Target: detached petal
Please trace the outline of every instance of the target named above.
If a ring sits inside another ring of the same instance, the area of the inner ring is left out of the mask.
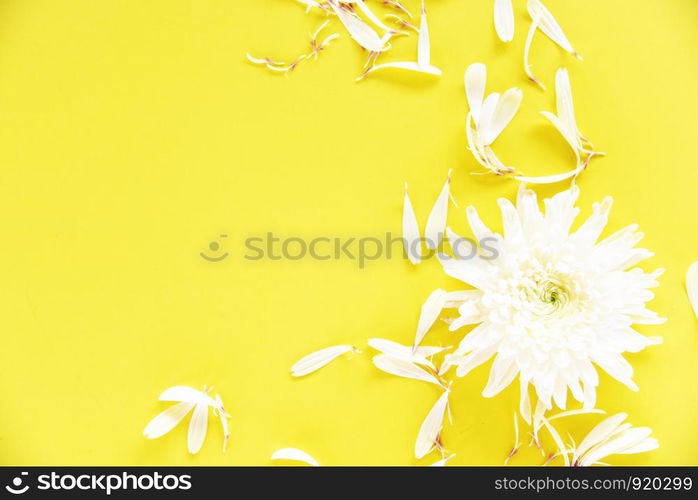
[[[187,386],[174,386],[163,391],[159,397],[159,401],[164,401],[187,402],[195,404],[203,403],[212,406],[216,404],[214,399],[204,392]]]
[[[347,345],[338,345],[319,350],[304,357],[294,364],[291,368],[291,372],[294,377],[300,377],[313,372],[321,368],[343,354],[355,350],[353,346]]]
[[[373,29],[358,17],[341,6],[334,1],[331,1],[330,4],[335,13],[349,33],[352,38],[362,47],[370,52],[383,52],[386,48],[386,39],[382,39]]]
[[[276,451],[271,455],[270,460],[289,460],[303,462],[309,465],[316,467],[320,465],[314,458],[305,452],[296,448],[284,448]]]
[[[206,436],[208,420],[208,405],[199,402],[194,409],[190,423],[188,433],[188,449],[189,453],[194,454],[198,453],[202,446]]]
[[[469,107],[474,123],[478,126],[480,122],[480,115],[485,93],[486,83],[486,66],[482,63],[472,63],[466,70],[464,80],[467,99]]]
[[[420,29],[418,37],[418,56],[417,61],[420,67],[430,67],[430,43],[428,26],[424,0],[422,0],[421,11]]]
[[[422,306],[414,343],[415,348],[419,345],[424,337],[436,320],[444,307],[447,300],[448,294],[444,289],[435,289],[429,296]]]
[[[401,377],[414,379],[432,383],[439,386],[442,386],[441,382],[433,375],[413,363],[396,358],[384,354],[373,356],[373,362],[376,367],[387,373]]]
[[[449,392],[447,389],[436,402],[427,415],[420,428],[415,445],[414,453],[417,459],[421,458],[428,454],[434,447],[443,426],[443,421],[446,409],[448,405],[448,398]]]
[[[174,428],[191,410],[195,405],[192,403],[183,402],[172,406],[159,414],[148,423],[143,432],[143,435],[150,439],[158,438],[164,435]]]
[[[512,0],[495,0],[494,5],[494,21],[496,33],[502,42],[512,42],[514,35],[514,15],[513,11]]]
[[[481,129],[482,133],[481,137],[484,145],[488,145],[492,144],[511,121],[518,111],[523,97],[522,90],[515,88],[507,90],[499,99],[492,115],[490,123],[483,124]]]
[[[402,222],[403,240],[405,251],[411,263],[415,265],[421,263],[421,237],[418,224],[414,210],[409,196],[407,183],[405,183],[405,187],[403,207],[403,218]]]
[[[686,288],[689,298],[691,304],[693,308],[695,314],[698,319],[698,261],[692,264],[689,268],[686,277]]]
[[[438,248],[445,231],[449,198],[450,192],[450,178],[451,170],[449,170],[447,179],[428,217],[425,232],[425,242],[428,248],[433,249]]]
[[[579,57],[570,43],[559,24],[550,11],[538,0],[528,0],[527,6],[529,15],[533,19],[539,18],[538,28],[552,40],[567,52],[578,57]]]

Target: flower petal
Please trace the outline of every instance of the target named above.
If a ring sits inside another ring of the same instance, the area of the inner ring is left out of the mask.
[[[189,453],[194,454],[198,453],[202,446],[206,436],[208,421],[208,405],[200,403],[195,406],[191,419],[188,431],[188,449]]]
[[[494,21],[496,33],[502,42],[512,42],[514,35],[514,15],[513,11],[512,0],[495,0],[494,5]]]
[[[442,289],[435,289],[429,296],[422,306],[415,337],[414,347],[417,347],[436,320],[441,312],[445,304],[448,295],[446,291]]]
[[[417,62],[422,67],[426,67],[430,66],[430,43],[426,12],[424,0],[422,0],[421,9],[420,31],[418,37],[418,53]]]
[[[588,450],[599,443],[605,440],[621,425],[628,415],[624,413],[619,413],[605,419],[595,426],[586,436],[582,441],[577,448],[577,454],[582,455]]]
[[[442,386],[441,382],[433,375],[416,365],[407,361],[389,356],[385,354],[374,356],[372,360],[375,366],[384,372],[401,377],[409,378],[432,383],[436,385]]]
[[[513,88],[506,91],[497,101],[497,105],[493,112],[490,122],[482,126],[482,133],[481,137],[484,144],[488,145],[492,144],[511,121],[519,109],[523,96],[522,91],[517,88]]]
[[[352,38],[362,47],[370,52],[381,52],[387,49],[386,44],[387,38],[382,38],[368,25],[357,16],[352,13],[333,0],[329,3],[337,16],[349,33]]]
[[[309,465],[316,467],[320,465],[314,458],[305,452],[296,448],[283,448],[276,451],[271,455],[270,460],[289,460],[303,462]]]
[[[688,270],[686,277],[686,288],[689,298],[689,300],[693,308],[695,314],[698,319],[698,261],[693,263],[692,263]]]
[[[420,428],[415,444],[414,450],[416,458],[421,458],[428,454],[434,447],[443,426],[443,421],[448,402],[449,391],[447,389],[435,403],[427,415]]]
[[[559,24],[550,11],[538,0],[528,0],[527,8],[529,14],[532,19],[539,18],[538,28],[552,40],[567,52],[578,57],[579,57],[573,48]]]
[[[322,349],[305,356],[295,363],[291,368],[291,372],[294,377],[300,377],[316,371],[329,363],[341,355],[351,351],[355,351],[355,347],[348,345],[339,345]]]
[[[486,86],[486,66],[482,63],[472,63],[466,70],[464,79],[465,85],[466,95],[469,107],[474,123],[478,126],[480,122],[480,117]]]
[[[449,170],[447,179],[428,217],[425,230],[425,241],[428,248],[433,249],[438,248],[440,242],[444,235],[446,225],[449,197],[450,184],[451,178],[450,179],[451,170]]]
[[[159,438],[171,430],[189,413],[194,406],[195,403],[181,402],[166,409],[151,420],[144,429],[143,435],[150,439]]]
[[[403,242],[407,256],[412,264],[417,264],[421,262],[421,237],[417,220],[409,195],[407,182],[405,186],[403,209],[402,229],[403,233]]]
[[[167,389],[161,393],[158,399],[162,401],[187,402],[195,404],[204,403],[215,407],[215,403],[214,399],[204,392],[187,386],[174,386]]]

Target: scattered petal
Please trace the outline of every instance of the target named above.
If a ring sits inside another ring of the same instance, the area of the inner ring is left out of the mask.
[[[413,363],[389,356],[385,354],[374,356],[372,360],[375,366],[384,372],[401,377],[419,380],[435,384],[443,387],[443,385],[435,376]]]
[[[309,465],[316,467],[320,465],[314,458],[305,452],[296,448],[284,448],[276,451],[271,455],[270,460],[289,460],[294,461],[303,462]]]
[[[407,256],[412,264],[419,264],[421,261],[421,237],[417,220],[409,195],[407,182],[405,186],[403,209],[402,229],[403,233],[403,242]]]
[[[429,215],[426,226],[425,233],[425,241],[428,248],[433,249],[438,248],[445,231],[449,198],[451,176],[451,170],[449,170],[447,179]]]
[[[429,296],[422,306],[417,328],[414,345],[415,350],[424,337],[436,320],[444,307],[448,296],[447,292],[442,289],[435,289]]]
[[[430,452],[438,443],[438,437],[443,427],[443,422],[448,402],[449,390],[446,390],[436,402],[427,415],[420,428],[415,444],[414,450],[416,458],[421,459]]]
[[[502,42],[512,42],[514,35],[514,15],[513,11],[512,0],[494,0],[494,21],[496,33]]]
[[[198,453],[202,446],[206,436],[208,421],[208,404],[200,403],[195,406],[190,423],[188,431],[188,449],[189,453],[194,454]]]
[[[294,364],[291,368],[292,377],[301,377],[318,370],[326,365],[341,355],[351,351],[356,351],[355,347],[348,345],[339,345],[322,349],[307,355]]]
[[[181,402],[166,409],[151,420],[147,425],[143,432],[144,436],[150,439],[158,438],[166,434],[176,426],[194,407],[194,403]]]
[[[695,314],[698,319],[698,261],[692,264],[689,268],[686,277],[686,288],[689,298],[691,304],[693,308]]]

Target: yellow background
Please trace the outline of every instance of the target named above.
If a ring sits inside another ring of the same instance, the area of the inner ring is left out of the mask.
[[[551,89],[544,93],[523,78],[522,49],[529,22],[523,0],[515,0],[516,37],[506,46],[494,37],[491,1],[436,0],[428,2],[433,61],[444,73],[442,78],[392,71],[355,83],[365,57],[334,20],[325,33],[340,32],[342,38],[287,79],[245,62],[245,52],[287,60],[306,50],[308,35],[323,19],[290,0],[44,0],[7,0],[0,2],[0,211],[2,224],[0,306],[0,463],[5,464],[264,464],[277,447],[300,447],[325,464],[429,464],[437,454],[416,462],[411,452],[419,425],[439,393],[435,386],[387,375],[372,367],[365,340],[377,336],[410,343],[422,301],[434,288],[460,289],[432,260],[416,268],[398,259],[371,262],[361,271],[353,261],[245,261],[243,238],[273,231],[282,236],[369,236],[400,232],[403,181],[409,181],[414,205],[422,225],[450,167],[459,210],[451,209],[450,225],[469,236],[463,207],[474,203],[491,226],[500,227],[496,198],[515,194],[515,181],[475,175],[476,163],[465,147],[463,73],[469,62],[484,61],[489,69],[488,92],[518,86],[524,90],[522,110],[495,145],[500,158],[529,174],[559,173],[574,165],[569,148],[538,111],[554,109],[553,72],[562,64],[570,69],[580,128],[608,157],[594,161],[580,178],[582,217],[589,215],[591,203],[611,193],[616,201],[607,233],[636,222],[647,235],[642,245],[657,253],[643,269],[667,268],[651,307],[670,319],[665,325],[638,327],[643,334],[664,336],[665,343],[629,357],[636,370],[637,394],[603,374],[598,405],[610,412],[627,411],[633,424],[652,427],[662,446],[651,453],[610,458],[613,464],[697,464],[698,326],[684,292],[685,270],[698,257],[695,216],[697,211],[698,3],[694,0],[547,0],[584,62],[573,59],[541,34],[535,37],[531,59],[535,72]],[[452,400],[455,424],[444,431],[445,446],[457,454],[453,464],[500,464],[513,443],[512,414],[519,400],[516,384],[494,399],[481,398],[489,363],[455,384]],[[214,420],[200,455],[186,453],[186,424],[157,441],[140,436],[145,423],[168,405],[157,401],[159,392],[174,384],[215,385],[233,416],[229,453],[222,455],[220,425]],[[337,361],[305,379],[293,380],[287,370],[300,357],[321,347],[353,343],[366,353]],[[416,38],[398,39],[383,61],[414,58]],[[220,263],[207,263],[198,254],[217,239],[231,255]],[[578,437],[600,418],[576,417],[559,426]],[[426,341],[453,345],[462,337],[439,324]],[[540,464],[541,456],[527,447],[513,464]],[[563,183],[538,190],[544,196],[568,186]]]

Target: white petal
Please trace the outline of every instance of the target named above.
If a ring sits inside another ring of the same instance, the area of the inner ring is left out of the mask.
[[[347,345],[339,345],[322,349],[312,353],[302,358],[291,367],[291,372],[294,377],[300,377],[316,371],[329,363],[342,354],[355,350],[353,346]]]
[[[435,289],[429,296],[422,306],[417,328],[414,345],[415,347],[419,345],[424,337],[436,320],[441,312],[445,304],[448,295],[446,291],[442,289]]]
[[[416,458],[422,458],[433,449],[443,426],[443,421],[448,402],[449,391],[445,391],[430,410],[422,424],[419,431],[414,450]]]
[[[372,361],[376,367],[385,372],[397,376],[419,380],[432,383],[436,385],[443,386],[433,375],[416,365],[406,361],[383,354],[372,357]]]
[[[570,464],[566,446],[565,445],[556,429],[551,425],[545,417],[542,418],[543,423],[550,433],[558,448],[559,452],[563,457],[564,462],[565,466],[569,466]]]
[[[568,125],[555,115],[546,111],[542,111],[541,114],[550,120],[554,126],[570,146],[575,154],[578,162],[579,160],[579,151],[581,146],[574,130],[569,128]]]
[[[428,218],[425,230],[425,241],[428,248],[433,249],[437,249],[445,231],[449,199],[450,179],[450,169],[447,178],[447,179],[431,211]]]
[[[188,449],[189,453],[194,454],[198,453],[202,446],[207,432],[208,416],[208,405],[200,403],[195,406],[191,419],[188,431]]]
[[[566,51],[578,57],[576,53],[559,24],[548,9],[538,0],[528,0],[528,13],[532,19],[539,18],[539,23],[538,28],[552,40]]]
[[[531,81],[537,84],[544,90],[546,89],[545,85],[536,78],[531,71],[531,65],[529,62],[529,57],[532,44],[533,38],[539,26],[540,20],[540,15],[532,18],[532,22],[529,28],[525,42],[523,60],[525,72]]]
[[[625,450],[630,449],[640,444],[651,434],[652,430],[648,428],[630,428],[622,432],[615,435],[607,441],[600,444],[592,449],[582,457],[583,465],[590,465],[604,458],[613,454],[621,453]]]
[[[484,239],[490,237],[494,237],[494,233],[486,226],[479,216],[477,211],[475,207],[469,206],[466,210],[466,215],[471,229],[476,239],[480,242]]]
[[[486,83],[486,66],[482,63],[474,63],[467,67],[464,78],[466,94],[469,107],[473,120],[479,127],[481,110],[484,98]]]
[[[504,358],[499,354],[495,359],[490,372],[490,376],[487,384],[482,393],[483,397],[493,397],[507,387],[515,378],[519,371],[514,358]]]
[[[480,120],[478,126],[478,134],[481,139],[488,134],[488,130],[491,126],[492,120],[500,98],[500,94],[496,92],[490,94],[484,99],[482,107],[480,111]],[[483,145],[486,145],[483,140]]]
[[[420,24],[420,29],[418,37],[418,56],[417,61],[420,66],[425,67],[430,66],[430,43],[426,12],[425,7],[424,0],[422,0],[422,8]]]
[[[357,81],[362,79],[367,75],[377,70],[390,68],[403,69],[428,74],[439,76],[442,74],[440,69],[432,65],[426,66],[419,65],[417,62],[392,62],[371,66],[366,72],[358,77]]]
[[[296,448],[284,448],[276,451],[271,455],[270,460],[289,460],[303,462],[309,465],[319,467],[319,463],[311,456],[305,452]]]
[[[512,0],[495,0],[494,5],[494,19],[495,29],[499,38],[503,42],[512,42],[514,35],[514,15],[513,11]]]
[[[368,345],[382,353],[390,356],[394,358],[401,359],[409,362],[426,366],[435,369],[433,363],[427,358],[448,348],[420,346],[415,349],[411,346],[406,346],[386,339],[376,338],[368,339]]]
[[[353,4],[354,3],[359,6],[359,7],[364,14],[373,24],[382,29],[389,32],[394,30],[384,24],[366,4],[363,0],[353,0]],[[403,31],[398,33],[404,33]]]
[[[451,454],[451,455],[431,464],[430,466],[445,466],[449,460],[450,460],[456,456],[455,454]]]
[[[143,432],[144,436],[150,439],[158,438],[167,433],[175,427],[189,412],[194,407],[193,403],[182,402],[172,406],[159,414],[149,422]]]
[[[414,210],[409,196],[407,183],[405,183],[405,187],[403,209],[403,218],[402,222],[403,240],[405,251],[413,265],[421,262],[421,237],[418,224]]]
[[[358,17],[334,2],[329,3],[332,8],[353,39],[361,46],[370,52],[381,52],[386,50],[385,38],[383,39],[369,26]]]
[[[196,404],[203,403],[211,406],[215,406],[215,401],[209,395],[202,391],[185,386],[174,386],[167,389],[160,394],[159,399],[160,401],[164,401],[187,402]]]
[[[620,454],[632,454],[645,452],[653,450],[659,447],[658,441],[654,438],[647,438],[637,444],[617,453]]]
[[[536,184],[548,184],[560,182],[578,175],[586,168],[586,164],[584,163],[579,165],[574,169],[565,173],[546,176],[537,176],[533,177],[525,176],[513,176],[513,178],[521,182]]]
[[[520,106],[523,95],[521,89],[513,88],[506,91],[498,100],[490,122],[482,126],[482,133],[481,137],[484,144],[488,145],[492,144],[511,121],[517,112]]]
[[[557,114],[560,119],[567,127],[567,129],[580,136],[576,122],[571,86],[568,72],[566,68],[559,68],[556,73],[556,104]]]
[[[225,410],[221,398],[217,394],[215,399],[217,404],[216,410],[220,419],[224,438],[223,445],[223,453],[225,453],[227,449],[227,444],[230,438],[230,434],[228,420],[230,416]]]
[[[585,437],[577,448],[577,453],[582,455],[592,447],[605,440],[618,428],[627,417],[627,414],[623,413],[619,413],[605,419],[595,426]]]
[[[695,314],[698,319],[698,261],[693,263],[692,263],[688,270],[686,277],[686,288],[689,298],[691,304],[693,308]]]
[[[548,420],[551,421],[558,418],[563,418],[568,416],[572,416],[584,414],[605,414],[605,411],[598,409],[577,409],[575,410],[571,410],[560,412],[552,416],[548,417]]]

